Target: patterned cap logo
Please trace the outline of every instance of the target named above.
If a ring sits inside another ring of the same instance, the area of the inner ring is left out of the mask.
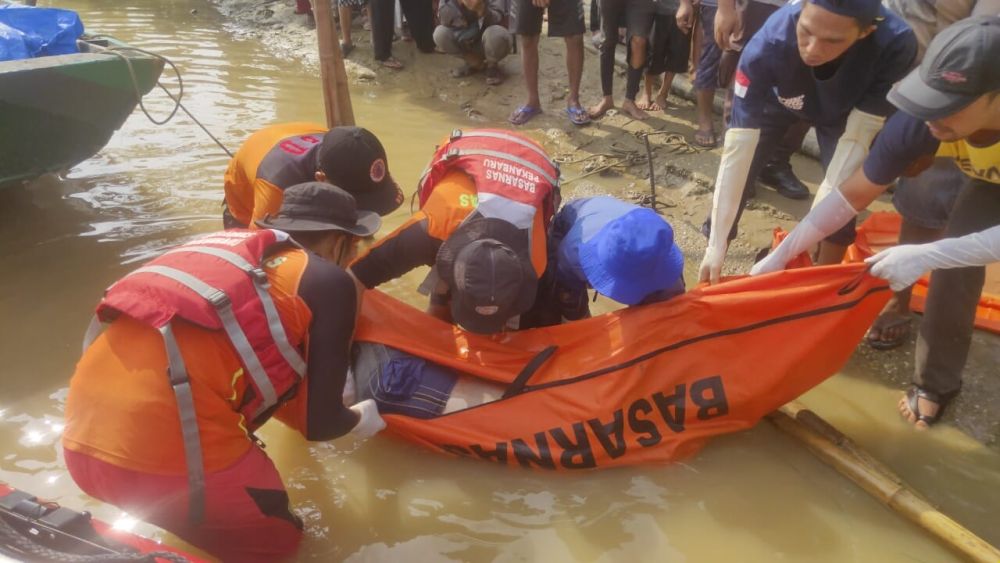
[[[384,159],[380,158],[372,162],[369,173],[371,181],[375,183],[380,183],[385,178],[387,169],[386,164]]]
[[[963,83],[967,82],[967,77],[963,73],[956,71],[945,71],[940,74],[941,78],[946,81],[953,84]]]

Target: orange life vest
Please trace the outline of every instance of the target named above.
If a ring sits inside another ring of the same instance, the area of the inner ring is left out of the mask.
[[[419,203],[422,209],[440,181],[451,171],[460,170],[472,178],[476,189],[476,210],[483,216],[506,220],[517,227],[531,231],[532,238],[545,236],[545,232],[535,233],[533,227],[536,215],[541,214],[543,227],[546,231],[560,201],[559,181],[560,173],[558,165],[552,161],[542,147],[525,136],[505,130],[493,129],[478,129],[465,132],[456,129],[446,142],[438,147],[418,184]]]
[[[171,325],[177,317],[204,329],[225,331],[247,374],[249,387],[238,410],[248,423],[251,431],[267,420],[273,410],[292,395],[306,371],[306,363],[301,354],[302,336],[290,337],[269,292],[269,279],[261,266],[266,256],[292,244],[284,232],[266,229],[257,231],[235,230],[207,235],[176,247],[131,273],[108,288],[97,308],[95,320],[110,322],[122,314],[158,330],[163,337],[168,361],[168,376],[177,400],[192,499],[192,520],[198,520],[203,506],[203,487],[204,471],[197,419],[187,369]],[[98,325],[94,323],[85,340],[92,340]]]

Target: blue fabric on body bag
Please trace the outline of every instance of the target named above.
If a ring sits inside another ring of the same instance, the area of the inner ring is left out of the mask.
[[[434,418],[442,413],[458,378],[457,374],[446,368],[395,349],[390,349],[390,359],[381,365],[377,379],[371,383],[372,395],[378,406],[380,412],[384,414],[401,414],[418,418]]]
[[[69,10],[0,3],[0,61],[15,60],[38,57],[78,53],[76,41],[84,32],[84,26],[77,13]]]

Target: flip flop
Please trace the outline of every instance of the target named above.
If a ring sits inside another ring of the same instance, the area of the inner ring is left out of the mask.
[[[897,348],[906,342],[910,334],[910,330],[912,319],[908,317],[895,319],[877,327],[878,318],[873,325],[865,335],[865,342],[873,349],[882,351]],[[881,334],[887,329],[894,329],[902,326],[906,326],[906,330],[900,331],[900,334],[895,338],[888,340],[881,338]],[[872,330],[879,330],[879,338],[872,338]]]
[[[570,121],[575,125],[580,126],[589,124],[592,120],[586,110],[579,106],[571,106],[566,108],[565,112]]]
[[[404,65],[399,61],[393,57],[383,60],[377,62],[383,67],[395,70],[400,70],[404,68]]]
[[[907,406],[916,418],[918,422],[922,421],[929,427],[940,420],[949,401],[936,393],[924,389],[914,384],[905,394]],[[934,415],[926,415],[920,412],[918,399],[922,399],[936,403],[939,407]]]
[[[691,144],[696,147],[706,149],[716,148],[718,143],[718,139],[714,132],[710,132],[696,131],[693,137]],[[706,139],[711,139],[707,141]]]
[[[526,105],[519,106],[509,117],[508,120],[512,125],[522,125],[526,123],[536,116],[542,113],[542,109]]]

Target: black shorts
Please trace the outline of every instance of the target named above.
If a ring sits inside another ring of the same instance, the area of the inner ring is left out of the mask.
[[[655,17],[650,43],[650,55],[647,73],[658,75],[665,72],[678,73],[687,72],[691,44],[690,35],[680,30],[677,25],[675,15],[659,15]]]
[[[513,0],[511,7],[514,33],[521,35],[540,35],[544,11],[548,9],[548,37],[565,37],[583,34],[585,30],[583,2],[579,0],[551,0],[547,8],[536,7],[531,0]]]
[[[601,14],[605,37],[618,38],[618,28],[624,19],[628,39],[636,36],[643,37],[648,37],[653,24],[656,8],[653,0],[600,0]]]

